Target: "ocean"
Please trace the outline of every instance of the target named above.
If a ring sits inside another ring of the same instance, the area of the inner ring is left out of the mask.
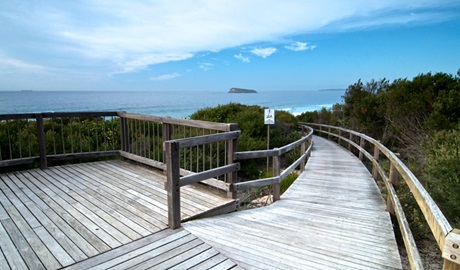
[[[51,112],[98,111],[123,111],[134,113],[177,118],[187,118],[199,109],[232,103],[239,103],[249,105],[255,105],[276,110],[284,110],[296,115],[303,112],[319,110],[323,107],[330,108],[333,104],[342,102],[342,97],[345,90],[334,90],[332,91],[270,91],[251,94],[231,94],[226,92],[208,91],[152,91],[148,92],[132,91],[0,91],[0,114]]]

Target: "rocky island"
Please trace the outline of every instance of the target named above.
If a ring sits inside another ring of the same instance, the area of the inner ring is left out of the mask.
[[[255,90],[248,89],[236,88],[232,88],[227,92],[230,93],[257,93],[257,91]]]

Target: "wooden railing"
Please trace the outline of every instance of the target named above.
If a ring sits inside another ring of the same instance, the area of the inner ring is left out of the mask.
[[[417,178],[395,154],[378,141],[364,134],[354,131],[339,127],[312,123],[305,123],[308,125],[316,128],[315,131],[319,134],[327,136],[330,139],[334,139],[343,146],[347,147],[351,151],[355,150],[358,157],[362,160],[365,156],[372,164],[372,174],[375,180],[378,175],[383,179],[388,192],[387,205],[388,211],[396,216],[404,242],[408,256],[410,265],[412,269],[423,269],[419,253],[403,209],[396,192],[400,176],[405,181],[422,212],[441,251],[444,262],[444,269],[460,269],[460,230],[453,229],[439,208]],[[389,169],[385,170],[382,161],[384,157],[389,164]]]
[[[180,207],[180,200],[178,182],[181,186],[197,182],[201,182],[227,192],[227,197],[236,198],[236,193],[230,189],[236,178],[236,172],[239,168],[239,164],[234,164],[234,155],[239,135],[236,124],[220,123],[159,117],[121,112],[73,112],[71,113],[49,113],[0,115],[0,168],[35,163],[39,164],[42,169],[47,168],[49,161],[91,157],[121,156],[165,171],[167,175],[165,186],[168,192],[170,214],[170,228],[180,226]]]
[[[280,183],[300,165],[300,171],[303,172],[305,168],[305,164],[306,158],[311,154],[313,129],[302,124],[302,133],[306,128],[307,132],[301,139],[282,147],[269,150],[248,151],[235,153],[235,161],[239,161],[248,159],[265,158],[273,157],[273,177],[236,183],[234,185],[236,191],[242,191],[251,188],[272,185],[273,201],[280,200]],[[288,167],[281,172],[280,163],[281,165],[280,158],[287,153],[292,151],[297,148],[300,148],[300,157]]]
[[[48,113],[24,114],[0,115],[0,138],[6,141],[0,141],[0,168],[17,165],[39,163],[41,168],[46,168],[48,165],[48,161],[80,158],[89,157],[100,157],[117,155],[120,146],[119,125],[117,112],[79,112],[77,113]]]
[[[190,138],[166,141],[164,144],[166,153],[167,175],[168,209],[168,223],[170,228],[175,229],[181,226],[180,193],[180,188],[186,185],[196,183],[207,179],[214,178],[223,175],[227,175],[226,180],[230,185],[236,183],[236,173],[239,169],[239,163],[233,163],[233,154],[236,149],[237,141],[240,135],[240,131],[231,131],[223,133],[207,135]],[[226,152],[228,155],[229,164],[181,177],[180,174],[180,157],[181,149],[186,149],[192,147],[202,146],[221,142],[226,142],[227,148]],[[236,194],[233,194],[234,199]]]
[[[203,121],[178,119],[145,115],[124,113],[119,113],[121,125],[121,148],[120,155],[126,158],[152,166],[160,169],[166,171],[167,168],[165,143],[172,140],[178,140],[199,137],[206,137],[226,132],[237,130],[237,124],[219,123]],[[228,148],[226,140],[209,143],[199,144],[182,147],[176,161],[179,165],[180,175],[192,175],[201,172],[224,166],[232,162],[232,158],[228,158],[227,152]],[[226,192],[230,190],[228,182],[225,175],[220,178],[209,178],[204,180],[204,183],[211,185]]]

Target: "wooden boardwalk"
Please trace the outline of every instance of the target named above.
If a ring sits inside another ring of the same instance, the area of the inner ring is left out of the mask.
[[[167,268],[195,257],[192,262],[199,263],[206,261],[210,265],[234,267],[234,264],[218,255],[216,251],[182,230],[174,231],[167,230],[167,196],[164,186],[165,177],[162,173],[134,163],[118,160],[52,167],[45,170],[31,170],[0,174],[0,269],[56,269],[80,263],[78,269],[85,269],[84,265],[98,262],[113,266],[117,265],[143,267],[156,265],[160,268]],[[182,218],[186,219],[206,212],[217,207],[232,204],[233,200],[205,190],[195,185],[189,185],[181,189],[181,198]],[[189,257],[181,253],[190,249],[202,251],[195,253],[186,253]],[[125,255],[114,264],[114,254]],[[144,263],[137,266],[142,260],[131,258],[143,254]],[[171,250],[171,245],[178,249]],[[134,251],[142,247],[142,251]],[[175,243],[165,246],[169,242]],[[177,257],[178,252],[183,255]]]
[[[184,228],[200,238],[242,267],[248,269],[398,269],[402,268],[389,214],[385,210],[385,204],[376,184],[363,164],[353,155],[334,143],[318,137],[314,137],[314,148],[305,170],[278,202],[266,207],[243,211],[215,217],[190,221],[183,224]]]

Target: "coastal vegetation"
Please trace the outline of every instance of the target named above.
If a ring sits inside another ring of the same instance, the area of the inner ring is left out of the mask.
[[[456,75],[441,73],[434,73],[421,74],[411,79],[397,79],[390,83],[387,79],[374,80],[364,83],[360,80],[348,87],[344,95],[344,104],[336,104],[330,109],[323,108],[319,111],[303,113],[297,117],[299,121],[320,123],[344,127],[364,133],[380,141],[394,152],[399,153],[401,158],[423,183],[425,187],[454,227],[460,227],[460,147],[460,69]],[[423,237],[428,229],[423,220],[407,187],[402,184],[398,190],[398,194],[405,208],[413,230],[418,237]]]
[[[241,136],[238,142],[238,151],[247,151],[267,149],[267,127],[264,123],[264,108],[256,105],[246,105],[235,103],[230,103],[225,105],[220,105],[213,108],[203,108],[191,115],[191,119],[227,123],[237,123],[238,127],[241,131]],[[275,124],[270,126],[270,135],[269,148],[281,147],[299,139],[302,135],[295,131],[298,123],[297,119],[290,113],[283,111],[278,111],[275,115]],[[261,177],[264,172],[265,159],[258,160],[254,159],[244,161],[241,165],[241,170],[238,175],[245,179],[257,179]],[[291,160],[289,155],[287,155],[285,162],[295,161],[295,158]]]

